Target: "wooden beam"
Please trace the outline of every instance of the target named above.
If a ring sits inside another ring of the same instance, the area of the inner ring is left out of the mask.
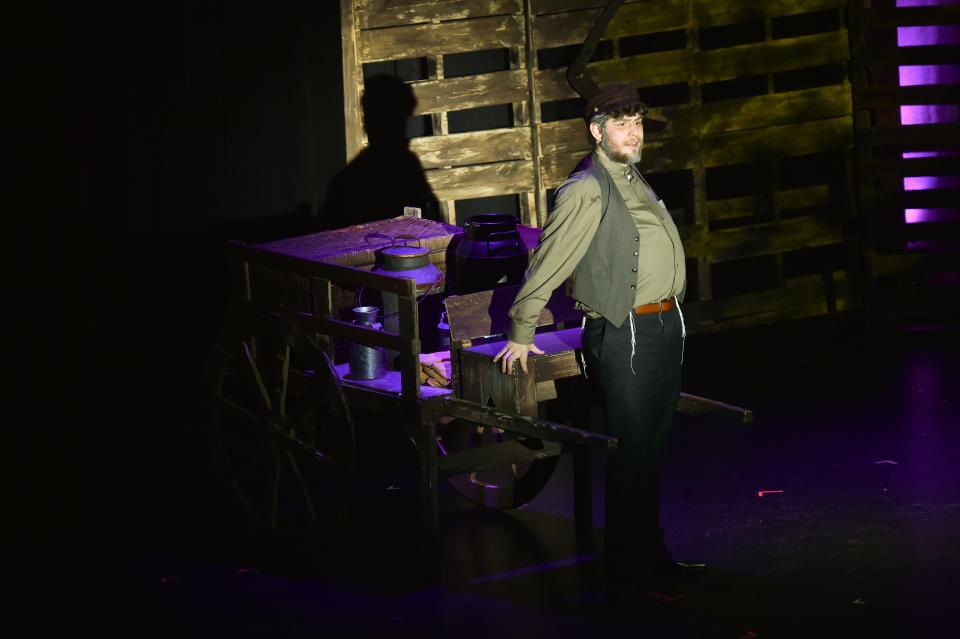
[[[704,136],[701,141],[701,159],[704,166],[719,166],[766,159],[808,154],[826,151],[851,148],[853,143],[852,116],[843,116],[823,120]]]
[[[520,13],[522,0],[355,0],[359,28],[364,29],[380,28],[401,25],[447,21],[503,14]]]
[[[341,34],[344,100],[344,111],[346,142],[346,159],[348,163],[358,154],[365,144],[365,137],[361,114],[361,106],[360,96],[363,85],[362,69],[358,59],[355,15],[353,7],[353,0],[340,0],[341,14]]]
[[[509,160],[523,160],[530,159],[530,127],[517,127],[506,129],[501,129],[415,138],[411,141],[410,148],[417,155],[425,169],[433,169],[466,165],[491,163]]]
[[[389,276],[357,268],[307,259],[260,249],[238,242],[227,242],[226,249],[228,255],[253,265],[273,269],[285,274],[296,274],[328,279],[339,285],[348,286],[360,286],[395,293],[399,295],[415,296],[416,281],[412,279]]]
[[[721,262],[749,257],[774,254],[798,249],[839,243],[844,239],[840,216],[803,216],[731,229],[713,231],[706,233],[685,227],[679,229],[688,255],[705,255],[713,263]]]
[[[707,103],[702,105],[699,132],[704,136],[732,131],[782,125],[788,125],[811,120],[821,120],[850,115],[852,111],[850,85],[842,84],[824,87]]]
[[[523,26],[521,16],[494,16],[433,24],[421,24],[363,31],[359,33],[359,56],[362,63],[422,57],[518,46],[522,45]]]
[[[437,197],[442,200],[452,200],[483,197],[514,193],[521,193],[529,191],[534,183],[532,162],[528,160],[501,162],[493,164],[430,170],[426,171],[426,177]]]
[[[609,449],[616,448],[618,442],[616,438],[531,417],[512,414],[490,408],[480,406],[475,403],[445,396],[427,401],[439,403],[438,414],[457,417],[477,423],[500,428],[512,432],[547,441],[576,444],[594,444]]]
[[[528,87],[526,70],[516,69],[462,77],[420,81],[411,84],[417,103],[414,114],[422,114],[445,111],[453,111],[514,102],[527,99]]]

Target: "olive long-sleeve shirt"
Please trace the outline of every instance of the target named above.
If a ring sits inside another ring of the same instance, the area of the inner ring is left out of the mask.
[[[509,312],[512,324],[508,339],[520,344],[532,344],[538,317],[554,290],[569,278],[588,249],[601,220],[601,197],[599,184],[593,179],[568,180],[557,191],[554,208],[545,225],[538,246],[531,257],[524,282]],[[686,277],[684,252],[677,229],[666,208],[641,177],[634,166],[615,162],[607,157],[598,148],[596,158],[611,176],[636,225],[639,239],[635,306],[670,298],[682,292]],[[597,315],[590,308],[582,308],[589,317]]]

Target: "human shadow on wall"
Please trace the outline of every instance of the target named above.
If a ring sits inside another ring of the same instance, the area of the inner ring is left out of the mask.
[[[334,229],[403,215],[404,207],[419,207],[424,218],[442,221],[439,202],[430,187],[419,159],[409,148],[409,140],[406,135],[406,125],[416,106],[416,99],[410,86],[390,75],[377,75],[366,80],[361,102],[368,145],[332,179],[325,202],[319,210],[318,221],[321,229]]]

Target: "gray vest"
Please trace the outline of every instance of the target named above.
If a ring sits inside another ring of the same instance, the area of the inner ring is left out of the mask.
[[[581,161],[570,176],[569,180],[595,179],[599,185],[601,196],[601,222],[584,256],[574,271],[571,297],[588,306],[618,327],[622,325],[634,305],[635,297],[637,255],[639,239],[635,223],[624,201],[607,171],[596,160],[593,153]]]

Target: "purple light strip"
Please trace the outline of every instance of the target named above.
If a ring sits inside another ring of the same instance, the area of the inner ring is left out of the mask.
[[[950,6],[960,4],[960,0],[896,0],[896,8],[931,6]]]
[[[897,32],[898,47],[953,45],[960,43],[960,25],[932,25],[928,26],[920,26],[898,27]]]
[[[939,150],[935,151],[918,151],[904,152],[901,156],[905,159],[934,158],[937,157],[955,157],[960,156],[960,150]]]
[[[900,109],[901,115],[901,124],[907,126],[929,124],[950,123],[960,121],[960,105],[942,104],[935,105],[901,105]]]
[[[915,86],[949,84],[960,84],[960,64],[939,64],[937,65],[904,65],[899,67],[899,86]]]
[[[960,221],[960,209],[946,208],[924,209],[911,209],[904,210],[906,224],[921,223],[936,223],[955,222]]]
[[[914,191],[944,189],[956,189],[960,188],[960,176],[918,176],[903,178],[903,187],[905,191]]]

